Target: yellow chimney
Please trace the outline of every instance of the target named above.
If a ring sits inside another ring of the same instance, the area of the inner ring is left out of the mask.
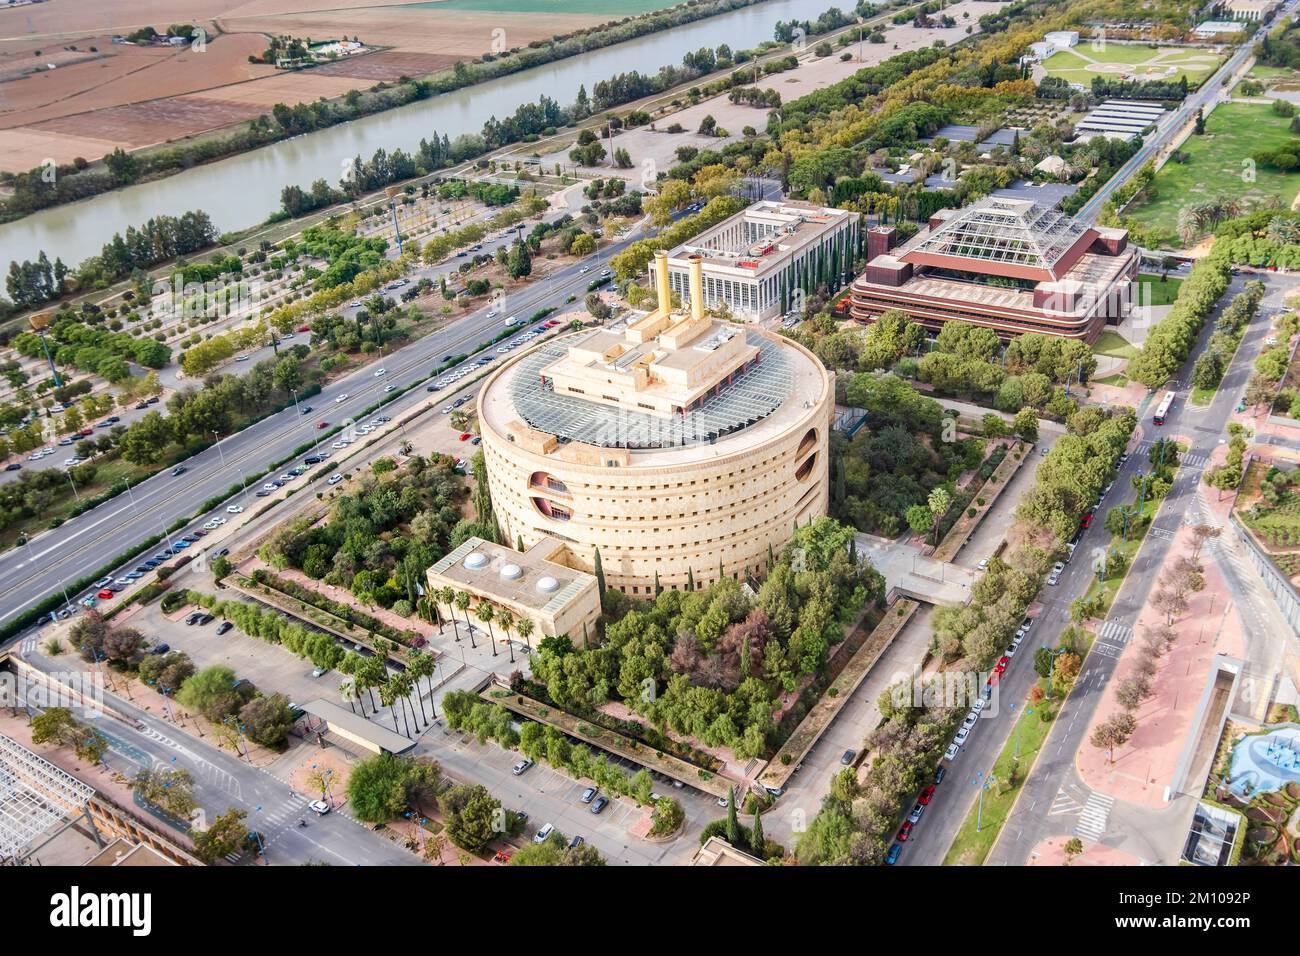
[[[702,282],[702,256],[698,254],[692,254],[689,258],[689,281],[691,316],[693,321],[699,321],[703,319],[704,313]]]
[[[661,314],[668,315],[671,311],[671,298],[668,268],[668,258],[665,250],[657,250],[654,255],[655,259],[656,279],[658,310]]]

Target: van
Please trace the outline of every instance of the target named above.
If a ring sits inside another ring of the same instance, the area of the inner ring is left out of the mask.
[[[554,830],[554,825],[548,822],[538,831],[534,838],[533,842],[537,844],[544,843]]]

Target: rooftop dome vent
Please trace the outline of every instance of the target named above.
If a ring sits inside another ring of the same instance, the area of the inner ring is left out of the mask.
[[[465,558],[463,562],[465,567],[472,570],[478,570],[484,568],[488,562],[487,556],[479,552],[473,552]]]
[[[517,564],[509,563],[503,566],[500,571],[500,576],[505,579],[510,580],[518,580],[522,575],[522,570]]]
[[[538,581],[536,585],[537,590],[544,593],[553,593],[558,589],[559,585],[558,581],[553,576],[543,576]]]

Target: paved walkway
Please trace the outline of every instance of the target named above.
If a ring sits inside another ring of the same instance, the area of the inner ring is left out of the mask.
[[[1191,597],[1188,610],[1173,624],[1179,635],[1177,642],[1161,656],[1152,684],[1152,695],[1134,712],[1138,726],[1129,742],[1116,750],[1111,764],[1106,752],[1087,743],[1077,752],[1076,765],[1082,780],[1094,790],[1137,805],[1158,808],[1170,805],[1165,796],[1191,732],[1205,684],[1211,675],[1216,654],[1240,657],[1243,652],[1242,625],[1223,575],[1213,561],[1202,555],[1207,586]],[[1136,668],[1142,636],[1164,624],[1164,615],[1148,603],[1140,612],[1135,629],[1108,621],[1101,624],[1093,652],[1119,657],[1120,662],[1091,719],[1085,739],[1090,739],[1093,729],[1123,709],[1117,699],[1117,688]],[[1189,525],[1180,527],[1157,575],[1167,577],[1176,561],[1191,554],[1193,539]]]

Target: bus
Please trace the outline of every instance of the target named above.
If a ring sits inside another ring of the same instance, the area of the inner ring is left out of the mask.
[[[1156,408],[1153,419],[1155,425],[1160,426],[1164,425],[1166,417],[1171,409],[1174,399],[1174,392],[1171,389],[1163,394]]]

